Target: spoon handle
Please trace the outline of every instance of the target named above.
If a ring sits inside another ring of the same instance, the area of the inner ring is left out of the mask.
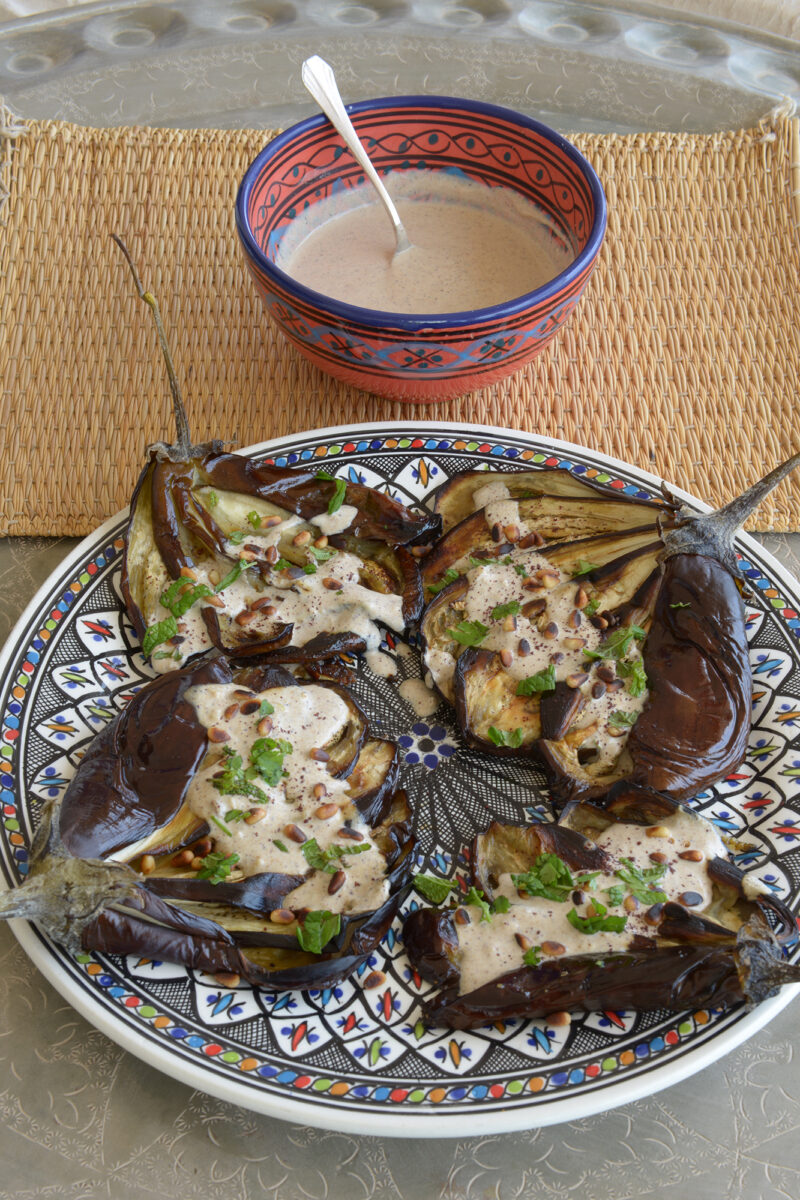
[[[319,56],[314,55],[302,63],[302,82],[330,120],[377,191],[394,226],[396,238],[396,254],[410,248],[410,243],[396,207],[371,162],[351,122],[341,98],[331,66]]]

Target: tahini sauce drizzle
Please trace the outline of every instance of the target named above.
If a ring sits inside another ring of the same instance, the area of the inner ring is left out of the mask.
[[[655,929],[645,921],[646,905],[628,914],[623,906],[611,906],[605,889],[625,885],[613,872],[599,874],[590,891],[585,889],[586,902],[576,904],[571,897],[560,903],[540,897],[520,897],[509,874],[501,876],[496,894],[506,896],[512,904],[507,913],[498,913],[482,923],[480,908],[469,906],[470,925],[455,924],[459,942],[460,990],[462,995],[524,965],[523,952],[515,936],[519,932],[535,947],[555,943],[565,948],[557,957],[542,949],[543,959],[573,955],[625,951],[636,933],[653,938]],[[669,837],[648,837],[646,827],[615,822],[596,838],[597,845],[606,850],[617,865],[624,857],[641,869],[654,866],[649,855],[655,851],[667,855],[666,872],[653,886],[673,901],[690,892],[701,898],[690,910],[702,913],[712,902],[712,884],[706,867],[713,857],[727,858],[726,848],[713,824],[682,810],[662,823]],[[628,915],[624,931],[587,934],[575,929],[566,917],[572,908],[585,917],[592,898],[596,898],[608,908],[608,915]],[[697,862],[679,858],[680,853],[689,850],[700,851],[703,860]]]
[[[332,912],[371,911],[388,898],[384,859],[360,817],[342,813],[341,806],[347,806],[347,782],[331,776],[325,762],[318,761],[309,753],[330,743],[345,727],[349,714],[344,700],[332,689],[314,685],[270,689],[263,693],[252,693],[254,712],[242,711],[244,690],[236,684],[194,686],[185,693],[203,726],[215,728],[229,734],[229,741],[217,744],[203,767],[196,773],[186,794],[189,808],[210,826],[216,849],[225,855],[239,854],[235,869],[244,877],[265,872],[306,875],[308,879],[284,898],[284,906],[291,909],[326,909]],[[289,741],[293,750],[282,760],[286,774],[275,787],[258,778],[252,782],[264,792],[264,802],[238,795],[223,795],[213,786],[213,778],[223,767],[222,744],[241,756],[244,766],[249,765],[251,749],[258,736],[260,700],[267,699],[273,707],[269,737]],[[370,846],[341,862],[347,881],[333,896],[327,892],[333,875],[319,870],[311,870],[300,845],[285,835],[286,825],[297,825],[308,838],[315,838],[320,848]],[[251,825],[242,820],[226,822],[225,815],[232,810],[249,810],[255,806],[264,810],[263,819]],[[363,836],[361,842],[347,841],[338,835],[346,823]],[[340,805],[334,817],[320,818],[315,812],[326,802]],[[327,792],[322,798],[314,797],[313,790],[320,783]],[[224,833],[212,818],[221,822],[230,832]]]

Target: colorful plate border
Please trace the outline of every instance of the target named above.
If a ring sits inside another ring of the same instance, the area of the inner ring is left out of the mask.
[[[561,1080],[554,1071],[486,1086],[468,1083],[468,1076],[446,1087],[392,1087],[369,1079],[369,1087],[340,1090],[335,1082],[289,1071],[260,1074],[259,1064],[206,1039],[176,1037],[175,1023],[164,1013],[161,1017],[132,992],[110,986],[105,994],[90,990],[91,980],[102,970],[89,954],[73,961],[26,922],[14,921],[11,926],[32,961],[74,1007],[113,1040],[148,1063],[200,1090],[273,1116],[346,1132],[397,1136],[440,1137],[505,1132],[580,1118],[653,1093],[693,1074],[745,1041],[788,1004],[800,987],[790,987],[749,1014],[738,1011],[710,1022],[708,1012],[692,1013],[665,1037],[650,1029],[635,1050],[573,1070]],[[643,488],[657,489],[661,481],[653,475],[572,444],[491,427],[417,421],[376,423],[311,431],[248,448],[248,452],[270,457],[280,464],[390,449],[458,450],[540,465],[574,467],[574,458],[591,459],[598,469],[577,467],[578,473],[599,476],[628,494]],[[78,545],[27,606],[0,657],[3,679],[24,640],[29,647],[16,677],[8,681],[8,695],[23,694],[53,629],[65,617],[74,599],[106,563],[109,550],[117,551],[122,513]],[[796,640],[800,641],[799,584],[751,538],[741,534],[738,548],[748,556],[749,575]],[[0,742],[0,777],[5,825],[20,874],[25,873],[25,835],[8,824],[19,821],[10,787],[16,731],[6,715]],[[58,588],[62,597],[44,621],[37,620],[43,601]],[[626,1077],[623,1068],[662,1053],[668,1057]],[[684,1035],[691,1035],[691,1048],[670,1059],[669,1049],[682,1043]],[[702,511],[708,508],[680,489],[675,493]],[[314,452],[294,449],[311,438],[319,443]],[[547,1082],[554,1091],[547,1099],[537,1098]],[[458,1101],[471,1093],[469,1108],[457,1109]],[[773,586],[775,579],[790,599]]]

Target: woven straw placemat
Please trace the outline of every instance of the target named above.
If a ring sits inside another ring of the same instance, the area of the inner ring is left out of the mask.
[[[777,113],[753,130],[715,134],[577,135],[574,140],[597,168],[609,200],[608,232],[597,269],[574,319],[534,363],[505,382],[447,403],[416,407],[377,399],[333,381],[308,364],[271,328],[243,265],[232,216],[236,187],[247,165],[270,135],[262,131],[220,132],[130,128],[90,129],[59,122],[19,122],[6,114],[0,141],[5,152],[0,237],[0,378],[2,382],[0,534],[83,534],[127,503],[148,442],[172,436],[170,399],[149,313],[134,294],[128,269],[110,238],[112,230],[126,237],[146,285],[159,297],[196,440],[216,435],[246,444],[278,435],[354,420],[436,418],[532,430],[596,448],[651,470],[711,502],[721,502],[799,447],[800,136],[797,121]],[[755,526],[778,531],[800,529],[800,482],[793,482],[764,504]]]

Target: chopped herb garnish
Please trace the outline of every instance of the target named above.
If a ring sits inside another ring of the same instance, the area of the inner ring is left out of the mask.
[[[220,582],[215,589],[217,593],[221,592],[238,580],[241,575],[254,564],[240,558],[231,570]]]
[[[212,852],[204,857],[202,861],[203,865],[197,872],[197,878],[206,879],[213,884],[221,883],[229,876],[233,867],[239,860],[239,855],[235,853],[225,856],[220,852]]]
[[[595,596],[585,605],[582,611],[585,616],[590,617],[596,613],[600,606],[600,598]]]
[[[432,903],[438,905],[444,902],[449,894],[457,885],[452,881],[438,877],[419,873],[414,876],[413,885],[417,892]]]
[[[445,587],[454,582],[460,577],[457,569],[453,567],[449,567],[446,571],[438,583],[428,584],[428,590],[434,595],[438,595]]]
[[[304,574],[308,575],[317,574],[317,569],[316,565],[309,563],[305,563],[302,568]]]
[[[305,951],[316,954],[320,954],[329,941],[341,931],[341,918],[339,913],[332,913],[327,910],[314,910],[307,913],[302,920],[302,924],[298,924],[296,934],[299,945]]]
[[[542,955],[541,946],[533,946],[526,951],[523,956],[523,961],[525,965],[533,967],[540,965]]]
[[[623,865],[614,872],[621,879],[632,895],[636,897],[640,902],[649,906],[655,903],[664,903],[667,899],[667,894],[654,887],[654,883],[663,876],[666,870],[666,864],[656,864],[650,868],[637,868],[630,859],[624,858],[620,860]]]
[[[545,852],[539,855],[529,870],[525,873],[511,874],[512,882],[517,889],[525,892],[530,896],[539,896],[556,901],[565,901],[572,890],[585,887],[592,888],[594,880],[600,872],[581,873],[574,877],[566,863],[557,855]]]
[[[508,898],[504,896],[498,896],[491,905],[493,913],[504,913],[509,911],[510,907],[510,902]]]
[[[206,498],[208,507],[212,508],[216,507],[219,501],[218,494],[213,490],[208,492]]]
[[[273,839],[273,843],[279,851],[285,853],[289,852],[287,847],[282,841],[277,839]]]
[[[247,513],[247,520],[253,529],[259,529],[261,526],[261,517],[254,509]]]
[[[195,603],[213,594],[212,589],[203,583],[195,584],[190,579],[182,577],[173,581],[160,597],[160,602],[176,619],[180,619]]]
[[[572,573],[572,578],[577,578],[590,573],[598,568],[598,564],[594,564],[588,560],[584,559],[579,559],[577,564]]]
[[[227,535],[228,540],[234,545],[240,545],[244,540],[247,535],[244,531],[234,530]]]
[[[339,865],[348,865],[345,860],[348,856],[367,851],[371,848],[371,843],[365,842],[355,845],[341,846],[333,845],[326,849],[320,848],[315,838],[302,842],[301,849],[310,867],[317,870],[332,874],[339,869]]]
[[[226,836],[230,835],[230,831],[225,823],[212,814],[211,815],[211,819]]]
[[[170,616],[152,625],[147,628],[142,644],[142,651],[145,657],[149,656],[156,646],[168,641],[178,634],[177,621],[174,616]]]
[[[514,564],[514,569],[517,574],[522,577],[526,577],[528,573],[525,567],[521,564]]]
[[[638,713],[626,712],[619,710],[614,710],[608,720],[609,727],[618,728],[630,728],[635,724],[638,718]]]
[[[471,566],[476,567],[484,567],[489,565],[489,560],[471,555],[469,555],[469,561]]]
[[[323,562],[327,561],[337,553],[336,549],[331,547],[323,547],[319,548],[311,545],[307,547],[309,553],[319,562]]]
[[[574,928],[585,934],[595,934],[599,932],[623,932],[627,923],[627,915],[614,915],[608,916],[606,907],[596,900],[593,903],[596,915],[591,917],[581,917],[573,907],[567,914],[567,919]]]
[[[250,753],[250,760],[255,772],[270,786],[276,786],[279,782],[283,775],[287,774],[283,767],[284,758],[292,752],[292,744],[285,740],[266,737],[257,739],[252,746]]]
[[[635,624],[616,628],[596,650],[583,650],[584,656],[593,660],[613,659],[618,660],[624,658],[631,646],[635,640],[643,640],[646,636],[645,630]]]
[[[465,646],[476,646],[485,638],[489,631],[488,627],[479,621],[471,621],[463,620],[456,627],[447,630],[447,634],[454,640]]]
[[[496,606],[492,611],[491,616],[493,620],[499,620],[505,617],[519,614],[521,607],[521,601],[512,601]]]
[[[282,557],[274,563],[273,568],[274,570],[279,571],[291,569],[296,565]]]
[[[547,668],[532,675],[518,681],[516,688],[516,694],[520,696],[529,696],[535,694],[554,690],[556,686],[555,666],[551,663]]]
[[[608,901],[611,906],[617,906],[622,904],[624,899],[625,893],[623,888],[618,885],[611,885],[613,886],[605,890],[608,897]]]
[[[686,608],[691,607],[691,602],[674,602],[670,603],[669,607],[675,609]]]
[[[328,513],[332,515],[341,508],[345,498],[347,485],[345,480],[341,478],[337,478],[334,482],[334,492],[328,504]]]
[[[513,748],[521,747],[523,736],[522,728],[517,728],[513,731],[501,730],[494,726],[490,726],[488,730],[489,739],[497,746],[505,746]]]
[[[275,710],[273,705],[267,699],[262,699],[259,708],[259,717],[273,714]]]
[[[319,470],[315,475],[315,479],[329,481],[334,480],[334,476],[323,470]]]
[[[243,771],[242,757],[227,746],[223,748],[224,759],[222,773],[217,777],[212,777],[211,782],[213,787],[223,795],[239,795],[246,796],[261,802],[267,802],[268,798],[261,788],[252,783],[252,779],[255,774],[253,770]]]
[[[178,649],[174,651],[164,651],[154,652],[152,655],[153,660],[160,660],[169,658],[180,662],[181,655]]]
[[[642,660],[638,658],[631,661],[623,659],[617,663],[617,671],[619,676],[627,680],[627,688],[632,697],[642,696],[647,689],[648,681]]]
[[[472,886],[464,897],[464,904],[477,906],[481,911],[481,922],[488,922],[492,913],[488,902],[481,891]]]

